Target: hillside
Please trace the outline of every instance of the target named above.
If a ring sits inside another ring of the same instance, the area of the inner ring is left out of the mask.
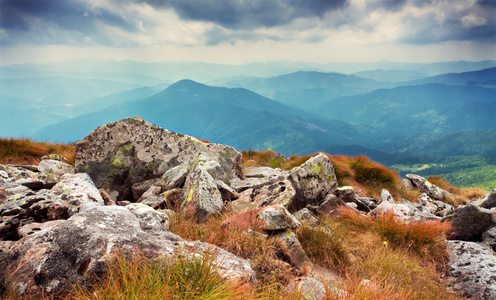
[[[273,148],[288,154],[294,153],[299,154],[311,152],[321,149],[330,144],[343,145],[350,145],[369,141],[371,129],[365,126],[355,125],[340,121],[313,119],[311,115],[307,115],[273,100],[261,96],[245,89],[232,89],[208,86],[184,79],[172,85],[163,91],[145,100],[117,104],[101,111],[85,115],[42,129],[34,135],[36,138],[57,141],[74,141],[82,138],[94,128],[112,120],[129,116],[140,115],[154,123],[174,131],[184,132],[190,135],[197,136],[216,142],[229,144],[239,148],[251,148],[260,149]]]

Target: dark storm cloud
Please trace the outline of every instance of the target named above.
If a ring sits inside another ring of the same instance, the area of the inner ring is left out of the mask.
[[[0,28],[8,32],[10,37],[9,41],[14,43],[19,39],[29,39],[32,41],[58,43],[64,43],[78,37],[83,37],[89,35],[95,36],[99,32],[98,21],[106,24],[124,29],[126,31],[136,31],[135,27],[131,25],[119,15],[111,11],[100,9],[92,9],[86,1],[48,0],[0,0]],[[55,36],[49,32],[48,28],[64,31],[71,31],[75,36],[67,37],[61,36]],[[47,36],[43,36],[43,32],[38,32],[44,29]]]
[[[348,0],[108,0],[107,6],[95,1],[96,5],[92,5],[88,0],[0,0],[0,43],[4,44],[28,43],[51,44],[84,44],[87,36],[93,43],[107,45],[131,45],[135,42],[125,33],[134,33],[147,34],[142,32],[139,24],[143,24],[153,34],[153,28],[161,25],[152,20],[142,19],[134,12],[127,10],[129,4],[146,4],[156,11],[172,10],[184,21],[200,21],[212,23],[214,27],[207,30],[202,39],[207,45],[216,45],[222,43],[235,43],[239,40],[252,41],[266,39],[275,41],[296,38],[298,30],[310,31],[315,29],[315,34],[307,34],[302,42],[318,42],[327,35],[322,30],[332,31],[344,25],[351,30],[373,32],[374,25],[361,22],[374,12],[381,14],[397,13],[411,6],[419,8],[430,7],[444,15],[443,20],[439,21],[436,14],[404,17],[400,25],[407,24],[408,32],[400,38],[400,42],[425,44],[442,42],[451,40],[462,41],[485,41],[494,42],[496,34],[496,0],[478,0],[476,4],[462,11],[456,10],[451,2],[441,2],[433,0],[386,0],[366,1],[366,10],[356,9]],[[311,18],[324,21],[319,25],[315,22],[315,28],[300,28],[293,21],[299,18]],[[122,32],[121,36],[115,37],[102,29],[102,25],[114,27]],[[272,28],[269,33],[258,30],[264,28]]]
[[[347,0],[295,0],[291,1],[285,0],[273,0],[269,1],[265,0],[203,0],[199,1],[185,0],[155,1],[149,0],[146,3],[174,9],[181,18],[189,20],[196,20],[213,22],[227,28],[243,28],[272,27],[286,24],[299,17],[318,17],[322,18],[325,13],[331,10],[342,8],[346,5]]]

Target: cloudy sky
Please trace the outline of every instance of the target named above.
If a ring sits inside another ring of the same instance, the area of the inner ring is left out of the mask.
[[[57,61],[77,57],[92,57],[146,61],[198,61],[224,63],[241,63],[284,59],[319,62],[370,62],[382,60],[417,62],[496,59],[496,0],[0,0],[0,65],[16,63]]]

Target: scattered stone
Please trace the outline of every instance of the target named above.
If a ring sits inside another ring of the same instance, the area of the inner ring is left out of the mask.
[[[480,204],[479,206],[483,208],[490,209],[496,207],[496,189],[494,189],[481,198],[478,202],[480,202]]]
[[[140,202],[147,198],[154,196],[156,196],[160,194],[161,192],[161,187],[159,186],[152,186],[145,192],[144,192],[138,200],[137,202]]]
[[[335,191],[332,193],[335,195],[344,202],[346,203],[353,202],[353,203],[357,201],[356,196],[353,187],[349,186],[343,186],[341,187],[337,187]]]
[[[162,192],[176,188],[182,188],[184,185],[187,176],[190,170],[190,166],[185,162],[168,170],[163,174],[162,179],[159,183],[162,188]]]
[[[295,267],[297,271],[301,274],[305,274],[311,271],[314,266],[308,257],[298,239],[297,238],[295,233],[288,229],[277,231],[270,237],[281,241],[284,245],[281,250],[288,259],[291,265]]]
[[[131,204],[131,202],[126,200],[121,200],[123,201],[117,201],[116,204],[120,206],[126,206],[130,204]]]
[[[380,203],[384,202],[388,202],[392,204],[394,204],[395,203],[393,198],[389,191],[386,189],[382,189],[381,194],[381,198]]]
[[[419,189],[421,192],[425,193],[430,197],[436,200],[447,201],[452,200],[455,198],[451,194],[447,192],[426,180],[426,179],[420,176],[413,174],[407,174],[406,177],[410,180],[411,180],[415,187]]]
[[[233,212],[238,214],[244,212],[254,209],[255,209],[255,206],[253,205],[252,198],[253,189],[247,189],[237,195],[239,195],[238,199],[232,201],[227,204],[227,209]]]
[[[426,213],[434,214],[437,212],[438,208],[438,207],[426,193],[422,193],[418,198],[418,203],[419,205],[417,207],[421,212]]]
[[[56,160],[49,159],[45,159],[40,162],[38,166],[38,171],[42,173],[54,173],[58,175],[62,175],[67,173],[74,174],[74,167],[66,163]]]
[[[139,182],[133,184],[131,188],[132,190],[133,200],[137,202],[139,202],[139,200],[143,194],[151,188],[151,187],[160,182],[160,178],[154,178],[152,179],[151,179]]]
[[[333,193],[337,186],[336,176],[331,162],[325,154],[320,153],[305,162],[304,164],[291,170],[289,178],[293,186],[296,191],[296,195],[294,200],[288,208],[291,211],[296,211],[307,206],[307,204],[314,205],[320,205],[324,200],[327,195]]]
[[[289,180],[285,180],[283,181],[279,181],[262,187],[254,191],[252,196],[253,198],[253,203],[254,207],[264,207],[274,205],[282,205],[286,207],[291,205],[295,198],[296,192]]]
[[[48,229],[65,221],[66,220],[55,220],[53,221],[49,221],[41,223],[39,223],[35,222],[27,224],[23,226],[18,229],[18,234],[20,238],[22,238],[40,231]]]
[[[368,213],[367,215],[374,217],[378,217],[387,213],[393,213],[395,217],[399,218],[401,220],[405,221],[409,221],[412,215],[412,211],[411,210],[407,205],[403,204],[392,204],[391,202],[387,201],[383,201],[373,210]]]
[[[407,179],[402,179],[400,184],[402,189],[409,190],[414,190],[415,186],[413,184],[411,180]]]
[[[309,224],[313,226],[317,226],[322,223],[321,222],[308,208],[304,208],[300,210],[293,214],[296,219],[301,223],[305,223]]]
[[[104,202],[104,205],[116,205],[116,204],[110,197],[106,191],[102,189],[98,189],[102,198]]]
[[[446,220],[452,220],[452,231],[450,237],[453,240],[474,241],[478,241],[483,233],[496,225],[495,216],[493,215],[493,211],[471,204],[467,204],[460,209],[453,215],[443,218]]]
[[[438,207],[436,214],[436,215],[443,218],[453,213],[454,213],[454,208],[450,205],[441,201],[437,200],[436,200],[432,202]]]
[[[460,241],[447,241],[447,245],[450,259],[448,265],[449,268],[447,277],[450,288],[454,291],[459,293],[464,297],[476,299],[496,299],[496,256],[494,252],[474,242]]]
[[[324,200],[318,207],[316,210],[318,214],[323,215],[327,215],[331,214],[337,210],[339,206],[344,205],[344,202],[335,195],[333,194],[328,194]]]
[[[288,229],[293,229],[301,226],[301,223],[281,205],[275,205],[273,206],[258,208],[254,210],[238,214],[230,217],[223,222],[221,226],[236,226],[243,229],[272,230]]]
[[[290,283],[287,289],[288,294],[296,294],[300,296],[302,300],[320,300],[327,299],[327,295],[325,287],[321,282],[311,277],[305,276],[306,277],[301,277],[294,280]]]
[[[492,228],[486,231],[482,234],[482,243],[486,245],[496,252],[496,227],[492,227]]]
[[[42,156],[41,159],[44,160],[52,160],[59,161],[64,163],[68,163],[68,160],[64,157],[58,154],[47,154],[49,155]]]
[[[165,208],[166,206],[165,200],[163,196],[162,195],[158,196],[156,195],[152,195],[139,202],[140,204],[144,204],[154,209],[156,209]]]
[[[233,200],[237,199],[239,196],[239,194],[232,188],[222,181],[218,180],[216,180],[217,189],[220,191],[221,195],[222,198],[224,202],[230,202]]]

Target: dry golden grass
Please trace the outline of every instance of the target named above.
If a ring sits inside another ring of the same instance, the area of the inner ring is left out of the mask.
[[[0,164],[37,164],[41,161],[41,157],[48,154],[58,154],[66,158],[69,164],[75,165],[75,145],[65,144],[54,144],[43,142],[34,142],[27,138],[21,139],[16,139],[12,138],[8,139],[4,138],[0,138]]]

